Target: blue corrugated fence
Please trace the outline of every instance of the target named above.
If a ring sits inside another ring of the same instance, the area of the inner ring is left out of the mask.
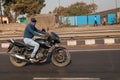
[[[101,15],[97,14],[95,15],[89,15],[78,16],[74,16],[62,17],[62,23],[64,24],[68,24],[72,26],[77,25],[75,26],[86,25],[94,25],[95,23],[95,16],[97,17],[96,18],[97,24],[101,24],[102,23],[101,19]],[[107,23],[110,24],[115,24],[116,22],[116,14],[112,13],[114,14],[108,14],[107,17]]]
[[[77,24],[75,25],[79,25],[77,26],[82,25],[86,25],[87,23],[87,16],[76,16],[77,20],[76,18],[77,22],[76,20]]]
[[[101,20],[100,15],[93,15],[89,15],[88,18],[88,24],[91,25],[95,24],[95,16],[96,16],[96,18],[97,24],[101,24]]]
[[[108,24],[115,24],[116,22],[116,14],[108,14]]]

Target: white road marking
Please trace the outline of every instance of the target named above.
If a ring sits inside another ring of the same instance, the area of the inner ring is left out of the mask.
[[[85,51],[83,52],[88,51],[113,51],[120,50],[120,49],[88,49],[84,50],[68,50],[71,52],[82,52]]]
[[[48,78],[50,77],[46,78],[38,77],[34,77],[33,80],[100,80],[100,78]]]
[[[7,52],[0,52],[0,54],[7,54]]]

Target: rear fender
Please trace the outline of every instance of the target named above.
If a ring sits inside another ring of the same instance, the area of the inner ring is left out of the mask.
[[[8,48],[8,51],[6,52],[10,52],[14,46],[13,42],[12,44],[11,42]]]
[[[14,46],[14,40],[11,39],[7,42],[10,42],[10,44],[8,48],[8,51],[6,52],[10,52]]]

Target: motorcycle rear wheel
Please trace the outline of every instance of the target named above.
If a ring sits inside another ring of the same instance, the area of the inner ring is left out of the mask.
[[[10,58],[10,62],[15,66],[18,67],[22,67],[26,65],[28,63],[26,62],[25,62],[19,59],[14,57],[15,56],[10,55],[9,58]],[[14,55],[15,53],[16,55],[15,50],[19,49],[17,47],[13,47],[13,49],[9,52]]]

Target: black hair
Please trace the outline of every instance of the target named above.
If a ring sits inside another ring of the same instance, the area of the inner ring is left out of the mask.
[[[36,22],[38,21],[34,18],[31,18],[31,22]]]

